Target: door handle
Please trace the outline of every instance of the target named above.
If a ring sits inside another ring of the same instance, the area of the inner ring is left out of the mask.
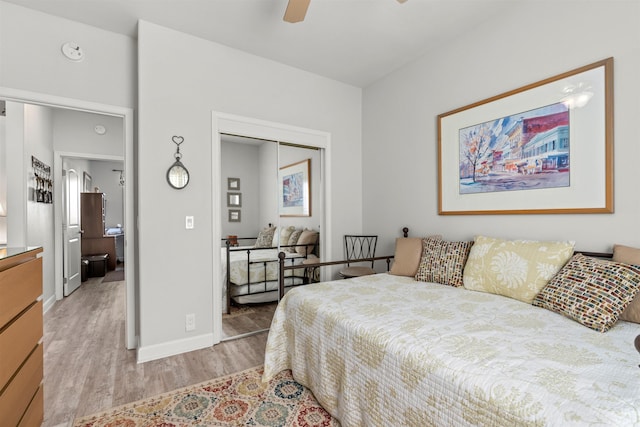
[[[79,232],[80,234],[84,234],[84,230],[80,229]]]

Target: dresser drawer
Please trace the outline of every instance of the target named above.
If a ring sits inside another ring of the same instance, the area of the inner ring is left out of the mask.
[[[25,413],[31,411],[30,404],[38,405],[38,401],[34,401],[43,379],[43,345],[39,344],[0,395],[0,414],[3,414],[2,425],[13,426],[17,426]],[[38,409],[35,405],[33,409],[36,413]],[[37,419],[37,413],[30,415],[30,417],[36,415]]]
[[[43,308],[42,301],[38,301],[3,329],[0,331],[0,386],[5,384],[9,380],[42,338],[43,334]]]
[[[7,323],[37,299],[42,293],[42,258],[36,258],[0,272],[0,315],[0,329]]]
[[[35,395],[21,421],[18,427],[40,427],[42,424],[44,416],[44,411],[43,386],[41,385]]]

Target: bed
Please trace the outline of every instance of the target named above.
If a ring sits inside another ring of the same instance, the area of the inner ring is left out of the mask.
[[[310,388],[323,407],[346,426],[497,425],[501,426],[576,425],[640,426],[640,357],[632,345],[640,330],[638,323],[619,321],[605,333],[598,332],[553,311],[501,295],[434,283],[420,282],[411,277],[383,273],[371,276],[313,284],[288,291],[275,312],[266,347],[264,380],[268,380],[281,371],[290,369],[298,382]]]
[[[255,240],[255,245],[234,246],[231,240],[226,239],[225,245],[221,250],[222,267],[225,286],[223,291],[225,300],[226,310],[228,314],[231,304],[251,304],[277,301],[279,297],[279,261],[278,254],[282,251],[285,255],[285,265],[292,266],[300,265],[308,259],[316,258],[318,233],[311,230],[300,231],[297,241],[287,241],[288,244],[278,246],[278,240],[274,239],[275,227],[270,225],[262,231],[258,238],[238,238],[234,236],[233,242]],[[292,287],[309,283],[310,279],[307,268],[297,268],[286,271],[284,282],[285,291]],[[266,229],[268,234],[261,235]],[[286,234],[283,230],[281,237]]]

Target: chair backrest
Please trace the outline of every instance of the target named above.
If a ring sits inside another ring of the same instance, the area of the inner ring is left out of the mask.
[[[345,235],[344,240],[346,260],[351,261],[375,257],[375,254],[378,235]],[[375,262],[371,261],[372,269]]]

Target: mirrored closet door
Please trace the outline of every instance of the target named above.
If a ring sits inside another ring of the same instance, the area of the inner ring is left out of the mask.
[[[309,273],[312,269],[302,266],[318,257],[320,227],[323,220],[321,150],[288,143],[229,135],[221,135],[221,225],[222,235],[221,248],[224,294],[222,322],[222,340],[240,337],[267,330],[278,302],[278,254],[282,252],[286,254],[285,265],[302,265],[298,268],[286,271],[285,290],[315,281]]]

